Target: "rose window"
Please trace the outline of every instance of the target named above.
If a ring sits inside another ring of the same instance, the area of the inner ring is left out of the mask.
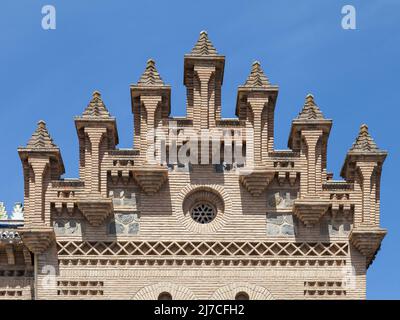
[[[199,223],[204,224],[209,223],[214,219],[216,215],[216,211],[214,207],[207,203],[198,203],[192,208],[191,212],[191,216],[193,220]]]

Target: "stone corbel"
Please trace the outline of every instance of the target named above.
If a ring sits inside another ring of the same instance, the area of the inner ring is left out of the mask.
[[[350,241],[352,245],[356,248],[366,257],[366,261],[367,267],[371,264],[375,257],[378,250],[379,250],[381,243],[387,232],[385,229],[376,226],[366,225],[361,225],[352,229],[350,236]]]
[[[40,254],[44,253],[48,249],[55,239],[55,235],[53,227],[45,226],[40,226],[36,227],[32,227],[28,228],[24,227],[18,230],[23,242],[28,249],[35,254]]]
[[[307,227],[311,227],[318,223],[321,218],[327,211],[330,205],[330,201],[316,198],[305,198],[303,199],[298,199],[294,201],[293,209],[295,214]]]
[[[90,198],[80,200],[77,204],[79,209],[91,225],[96,226],[100,226],[113,211],[113,203],[111,198],[93,197],[88,197]]]
[[[164,167],[159,167],[149,166],[147,167],[143,166],[138,168],[134,169],[133,174],[134,179],[144,192],[149,195],[153,195],[159,191],[164,183],[168,178],[168,169]]]
[[[239,179],[244,188],[253,196],[260,196],[274,178],[275,174],[275,171],[269,171],[262,168],[254,168],[247,171],[243,170],[240,170],[240,175]]]

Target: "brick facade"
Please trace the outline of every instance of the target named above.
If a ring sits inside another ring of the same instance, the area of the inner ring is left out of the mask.
[[[74,118],[79,142],[79,179],[62,179],[64,167],[60,150],[49,135],[45,124],[42,120],[27,145],[18,149],[24,173],[24,226],[9,229],[19,234],[12,241],[2,237],[0,251],[0,298],[51,299],[158,299],[160,295],[174,299],[232,299],[245,297],[252,299],[364,299],[366,292],[366,273],[376,254],[387,231],[380,227],[380,173],[387,153],[379,149],[369,134],[367,126],[363,125],[352,147],[347,153],[341,174],[344,180],[335,181],[326,169],[327,145],[332,122],[324,117],[312,95],[307,95],[302,110],[292,123],[287,150],[274,150],[274,114],[279,88],[271,83],[256,60],[253,64],[248,79],[238,89],[235,119],[221,119],[221,90],[224,73],[225,57],[219,54],[203,31],[192,51],[184,57],[184,84],[187,89],[187,117],[171,118],[171,88],[162,81],[153,60],[149,60],[140,81],[130,87],[134,127],[133,149],[118,149],[118,134],[116,122],[104,104],[100,93],[96,91],[82,115]],[[173,160],[172,147],[183,150],[187,140],[203,132],[210,132],[220,151],[228,145],[225,139],[222,144],[217,134],[227,134],[237,130],[242,133],[236,140],[247,155],[244,163],[226,164],[227,155],[218,163],[211,161],[212,142],[190,159],[205,161],[183,164]],[[158,129],[175,128],[178,139],[156,143]]]

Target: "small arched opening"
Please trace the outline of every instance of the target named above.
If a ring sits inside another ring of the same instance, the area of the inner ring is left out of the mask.
[[[240,292],[238,292],[235,296],[235,300],[249,300],[249,296],[246,292],[242,291]]]
[[[158,299],[159,300],[172,300],[172,295],[168,292],[163,292],[159,294]]]

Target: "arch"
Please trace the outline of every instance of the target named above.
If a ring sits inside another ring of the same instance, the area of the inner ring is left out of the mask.
[[[158,283],[144,287],[135,294],[132,299],[135,300],[158,300],[160,294],[166,293],[170,294],[173,300],[195,300],[196,298],[192,292],[187,288],[182,286],[167,282]]]
[[[173,300],[172,295],[168,292],[165,291],[161,293],[158,296],[158,300]]]
[[[246,293],[248,292],[242,291],[238,292],[235,296],[235,300],[250,300],[250,298],[248,294]]]
[[[237,294],[242,293],[246,293],[250,300],[272,300],[274,299],[272,295],[266,288],[248,283],[233,283],[222,287],[218,289],[211,295],[210,300],[235,300]]]

